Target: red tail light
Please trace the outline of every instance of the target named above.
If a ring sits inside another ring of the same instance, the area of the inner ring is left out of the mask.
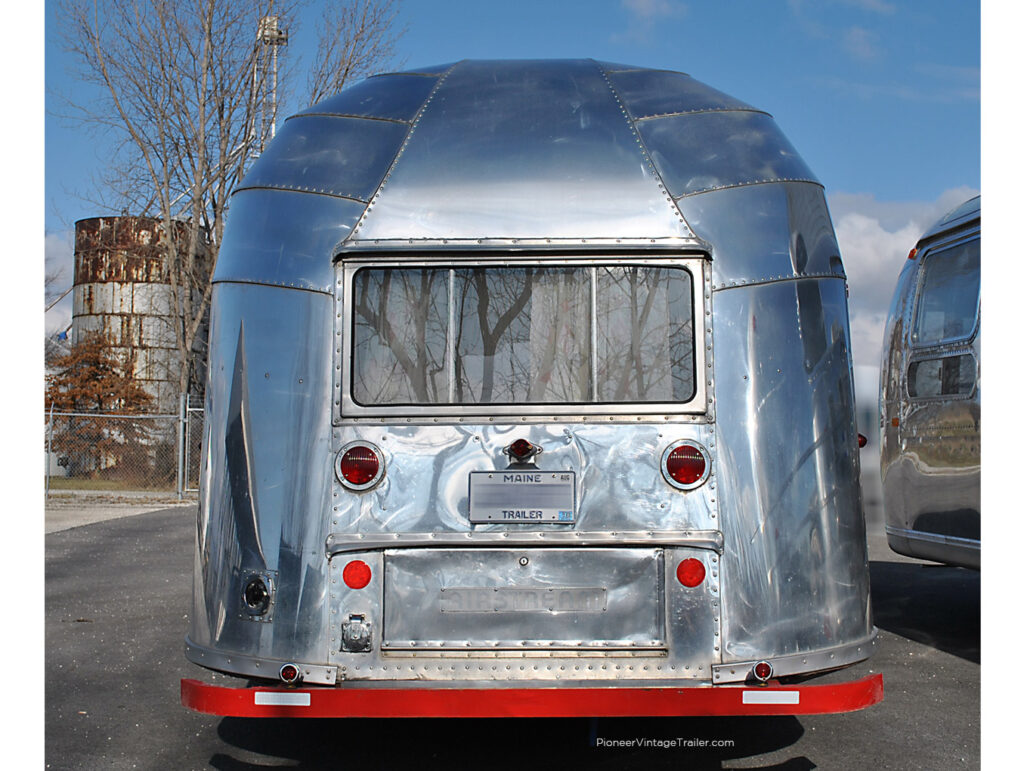
[[[362,442],[355,442],[344,446],[338,454],[336,461],[336,473],[340,482],[350,489],[359,491],[371,488],[384,476],[384,461],[380,450],[370,443]]]
[[[706,574],[706,570],[702,561],[695,558],[686,558],[677,567],[676,573],[678,581],[683,585],[691,588],[697,586],[704,581]]]
[[[665,478],[671,485],[680,489],[687,490],[700,486],[707,478],[710,473],[710,459],[703,447],[693,441],[683,440],[667,447],[662,459],[662,471]]]
[[[765,682],[770,679],[773,673],[773,667],[768,661],[760,661],[753,668],[754,678],[761,682]]]

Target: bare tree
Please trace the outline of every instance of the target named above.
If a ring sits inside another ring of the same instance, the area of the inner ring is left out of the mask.
[[[326,3],[320,25],[317,54],[308,76],[307,103],[313,104],[334,93],[351,83],[381,70],[394,56],[396,42],[405,30],[395,30],[400,0],[351,0],[346,3]]]
[[[211,296],[210,278],[222,237],[228,196],[275,130],[278,89],[289,94],[292,68],[277,70],[275,45],[285,42],[280,33],[295,21],[301,0],[61,0],[64,41],[78,62],[78,73],[88,88],[66,99],[75,120],[107,131],[117,140],[104,184],[113,210],[161,219],[167,235],[165,269],[175,309],[179,388],[184,393],[198,379],[194,361],[204,344],[201,335]],[[317,90],[301,100],[306,104],[383,64],[393,51],[394,0],[352,0],[326,3],[321,46],[310,81]],[[185,238],[169,237],[180,233],[183,222],[188,224]]]

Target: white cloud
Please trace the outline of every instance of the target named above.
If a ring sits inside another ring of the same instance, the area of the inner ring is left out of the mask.
[[[852,27],[845,30],[843,34],[843,48],[855,58],[866,61],[876,59],[880,57],[882,50],[879,45],[879,34],[861,27]]]
[[[52,297],[46,303],[46,307],[72,285],[74,269],[74,230],[46,233],[44,242],[45,256],[45,272],[48,277],[55,274],[56,278],[46,293]],[[72,309],[71,293],[69,293],[51,309],[45,312],[45,330],[47,335],[64,330],[71,323]]]
[[[908,253],[923,233],[943,215],[979,192],[966,186],[947,190],[934,201],[882,202],[867,194],[834,193],[829,195],[829,203],[844,264],[848,278],[852,344],[854,364],[864,367],[877,367],[881,358],[882,338],[887,312],[899,273],[905,263]]]
[[[658,18],[664,18],[684,15],[687,7],[682,3],[671,0],[622,0],[622,6],[631,14],[642,19],[652,20]]]
[[[685,4],[676,0],[621,0],[621,6],[627,13],[628,18],[624,32],[612,36],[613,42],[623,43],[624,42],[644,45],[650,43],[657,22],[668,19],[681,18],[687,14],[688,9]]]
[[[863,11],[878,13],[885,15],[890,15],[896,11],[895,6],[883,0],[841,0],[842,4],[853,6]]]

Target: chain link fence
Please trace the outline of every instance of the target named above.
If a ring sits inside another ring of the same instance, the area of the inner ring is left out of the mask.
[[[198,490],[203,420],[203,408],[192,406],[187,398],[182,398],[180,413],[150,415],[49,411],[46,416],[46,490],[80,490],[176,492],[180,495]]]

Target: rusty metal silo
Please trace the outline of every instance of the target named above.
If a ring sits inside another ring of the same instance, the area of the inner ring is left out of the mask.
[[[150,217],[118,216],[82,219],[75,223],[75,234],[72,342],[76,343],[89,332],[102,332],[107,335],[121,361],[130,366],[134,376],[156,401],[155,408],[162,413],[174,413],[178,410],[180,365],[175,328],[182,320],[176,316],[166,263],[166,241],[171,236],[182,249],[187,248],[189,227],[186,222],[176,222],[173,235],[169,236],[162,220]],[[192,383],[203,383],[203,362],[192,362]]]

